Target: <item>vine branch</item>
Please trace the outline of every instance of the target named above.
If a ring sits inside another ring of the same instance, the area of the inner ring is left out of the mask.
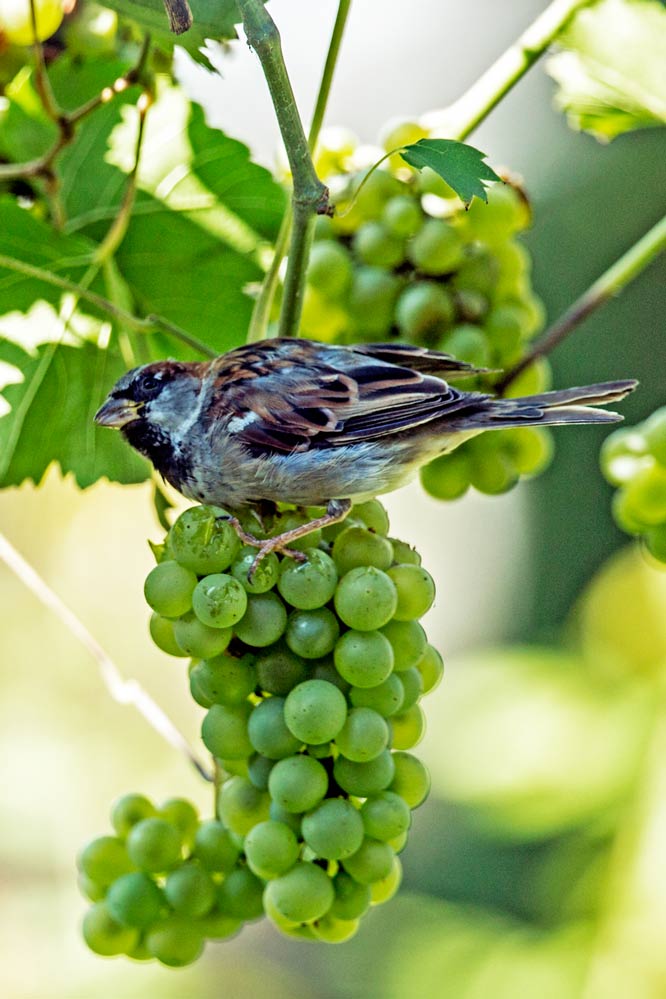
[[[102,681],[112,698],[120,704],[133,706],[156,732],[174,748],[183,754],[189,762],[206,781],[213,781],[213,776],[201,762],[182,734],[164,711],[150,696],[136,680],[124,678],[116,664],[77,616],[61,599],[12,545],[4,535],[0,534],[0,558],[7,566],[46,607],[52,611],[86,649],[98,664]]]
[[[293,182],[292,205],[293,219],[284,294],[278,333],[279,337],[297,335],[302,306],[305,272],[317,214],[326,214],[330,211],[327,188],[317,176],[284,61],[279,31],[262,0],[237,0],[248,44],[259,58],[268,85],[290,166]]]
[[[666,250],[666,216],[658,222],[621,257],[610,266],[550,327],[533,345],[525,355],[497,384],[496,389],[500,394],[532,363],[538,358],[547,355],[587,318],[593,312],[621,291],[661,252]]]

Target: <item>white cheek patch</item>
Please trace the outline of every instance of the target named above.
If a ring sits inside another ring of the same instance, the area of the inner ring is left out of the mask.
[[[239,433],[248,426],[258,419],[258,415],[250,410],[242,416],[233,417],[228,423],[227,428],[230,433]]]

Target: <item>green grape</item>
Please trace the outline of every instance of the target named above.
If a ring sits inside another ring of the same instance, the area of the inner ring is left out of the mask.
[[[237,934],[242,927],[243,923],[241,919],[226,914],[214,909],[213,911],[198,920],[197,924],[203,937],[214,940],[228,939]]]
[[[396,715],[391,720],[392,734],[391,743],[394,749],[401,750],[411,749],[421,741],[425,732],[425,718],[421,709],[416,703],[412,706]]]
[[[423,693],[423,679],[419,667],[412,667],[407,670],[400,672],[399,678],[402,684],[404,694],[401,709],[401,713],[406,711],[414,705],[419,700]]]
[[[86,913],[83,920],[82,931],[85,942],[91,951],[102,956],[114,956],[128,953],[139,943],[139,931],[135,928],[123,925],[114,919],[109,912],[107,905],[103,902],[97,902]]]
[[[457,291],[454,296],[455,304],[459,318],[464,322],[460,325],[455,327],[453,333],[469,330],[473,334],[481,335],[483,347],[476,347],[475,358],[487,357],[488,353],[485,338],[482,331],[475,325],[467,325],[478,323],[483,320],[489,309],[489,302],[486,296],[472,289],[463,289]],[[464,356],[464,360],[472,361],[471,357]],[[473,348],[469,345],[466,349],[471,353]],[[454,348],[450,346],[450,351],[455,353]],[[460,346],[465,347],[464,339]],[[472,343],[479,344],[478,339]],[[481,364],[480,359],[474,363]]]
[[[406,670],[418,664],[426,649],[427,639],[423,627],[416,621],[399,621],[393,620],[382,628],[382,634],[388,639],[393,651],[395,670],[399,671]]]
[[[198,581],[195,573],[173,560],[167,560],[161,562],[150,571],[144,583],[144,593],[146,601],[155,612],[166,618],[177,618],[191,609],[192,605],[192,595]]]
[[[387,573],[395,585],[398,599],[394,616],[397,621],[408,621],[422,617],[431,608],[435,595],[435,586],[431,576],[426,570],[419,566],[407,565],[399,565],[389,569]]]
[[[151,817],[142,820],[135,824],[130,831],[126,840],[127,852],[132,863],[138,868],[149,873],[157,873],[165,871],[181,860],[182,838],[178,829],[166,819]]]
[[[387,788],[393,780],[395,769],[393,755],[386,748],[372,760],[365,762],[357,762],[348,760],[340,755],[335,762],[333,774],[336,781],[341,788],[349,794],[359,797],[365,797],[375,794]]]
[[[306,552],[309,561],[300,563],[285,559],[282,564],[278,585],[278,590],[285,601],[297,609],[312,610],[322,607],[329,602],[334,593],[338,578],[338,573],[333,559],[324,552],[310,547]]]
[[[115,12],[94,3],[90,3],[77,11],[75,18],[68,19],[64,26],[65,46],[69,55],[88,59],[92,57],[107,57],[115,55],[116,51],[118,27],[118,17]]]
[[[425,652],[416,667],[421,675],[423,684],[422,693],[426,694],[435,689],[441,681],[444,670],[444,664],[441,656],[437,649],[431,645],[427,645]]]
[[[473,246],[468,249],[468,255],[451,279],[453,287],[460,291],[472,291],[483,295],[487,298],[492,298],[499,275],[500,270],[498,260],[486,248]]]
[[[349,630],[342,635],[335,646],[334,659],[336,668],[343,678],[355,687],[373,687],[385,681],[394,668],[394,655],[390,640],[381,631],[365,631]]]
[[[332,916],[329,912],[319,919],[314,921],[311,925],[312,932],[317,940],[327,943],[334,944],[347,942],[350,939],[357,933],[360,926],[359,920],[341,920]]]
[[[337,687],[321,679],[312,679],[303,682],[295,687],[288,695],[285,703],[284,714],[287,727],[300,742],[312,744],[321,744],[335,738],[343,726],[347,715],[347,707],[344,695]]]
[[[368,885],[386,878],[391,872],[395,855],[390,844],[366,837],[355,854],[343,860],[342,864],[347,873],[358,882]]]
[[[78,858],[78,866],[80,871],[91,880],[103,887],[107,887],[118,877],[135,869],[135,863],[131,860],[124,842],[119,838],[111,836],[103,836],[93,840],[84,847]]]
[[[371,901],[371,890],[369,886],[358,882],[343,870],[340,870],[333,880],[333,884],[335,895],[333,903],[330,909],[330,914],[336,918],[347,920],[357,919],[364,915],[369,909]]]
[[[254,920],[263,915],[263,904],[262,899],[264,887],[263,881],[254,874],[246,867],[237,867],[227,875],[218,889],[218,908],[220,912],[238,919],[247,920]]]
[[[353,270],[351,260],[347,251],[342,245],[331,240],[317,242],[312,246],[307,274],[308,283],[328,298],[335,299],[341,298],[347,291],[351,283]]]
[[[393,538],[388,538],[391,544],[393,549],[394,556],[393,560],[395,564],[408,564],[421,565],[421,557],[416,550],[401,540]]]
[[[666,470],[655,463],[651,466],[640,469],[624,487],[624,494],[627,511],[639,522],[648,526],[656,526],[666,521]]]
[[[320,762],[307,755],[295,755],[278,761],[273,768],[269,777],[269,790],[271,798],[286,811],[300,813],[314,808],[325,796],[328,786],[328,776],[324,767]]]
[[[209,627],[223,629],[233,627],[243,616],[247,608],[247,594],[241,583],[231,575],[220,573],[206,576],[197,583],[192,596],[192,604],[194,612],[201,622]]]
[[[666,466],[666,407],[662,407],[651,415],[644,423],[641,428],[643,437],[650,453],[657,461],[662,466]]]
[[[380,143],[387,153],[402,148],[407,145],[418,142],[421,138],[427,138],[429,134],[428,130],[412,119],[396,117],[389,120],[383,127],[380,134]]]
[[[248,654],[238,659],[226,654],[218,656],[194,664],[190,671],[190,689],[196,701],[204,707],[209,707],[213,704],[223,704],[230,706],[242,704],[255,689],[257,684],[257,674],[254,657]]]
[[[248,733],[250,742],[256,751],[271,760],[275,760],[291,756],[299,750],[303,740],[296,738],[287,725],[285,718],[285,699],[273,696],[266,699],[256,705],[250,716],[248,726]]]
[[[387,334],[393,322],[393,313],[394,305],[401,288],[401,282],[399,278],[377,267],[363,266],[355,270],[348,302],[348,308],[355,326],[370,338]]]
[[[622,428],[609,435],[603,442],[600,452],[600,464],[605,477],[612,485],[620,486],[629,481],[637,472],[640,468],[649,466],[651,462],[647,453],[647,443],[643,435],[634,428]]]
[[[389,526],[389,520],[388,515],[384,507],[380,501],[376,499],[372,499],[363,503],[358,503],[354,504],[351,517],[360,519],[367,529],[374,533],[384,537],[388,534]],[[348,522],[347,519],[342,526],[346,526]]]
[[[180,833],[182,840],[189,848],[193,843],[195,834],[199,821],[198,811],[188,800],[181,798],[172,798],[165,801],[158,809],[157,816],[172,824]]]
[[[265,895],[263,901],[265,914],[270,921],[283,935],[297,939],[316,940],[311,924],[307,924],[296,922],[287,918],[278,910],[269,897]]]
[[[287,919],[296,922],[309,922],[321,918],[330,908],[334,899],[334,890],[331,880],[325,872],[315,864],[299,862],[282,876],[268,882],[265,889],[265,900]]]
[[[306,661],[296,655],[284,644],[279,643],[258,655],[256,661],[256,671],[258,684],[261,690],[276,695],[284,696],[306,676]]]
[[[253,873],[264,880],[275,878],[287,872],[298,860],[300,849],[298,840],[293,830],[287,824],[271,819],[255,825],[246,836],[244,848],[248,864]]]
[[[406,832],[409,828],[411,823],[411,816],[409,807],[399,795],[391,791],[385,791],[367,798],[361,807],[360,814],[366,835],[377,840],[390,841]]]
[[[236,775],[226,780],[222,785],[218,793],[218,811],[221,819],[231,832],[244,837],[256,823],[269,819],[270,798],[267,793],[258,789],[245,777]]]
[[[393,548],[388,540],[360,526],[351,526],[345,528],[335,539],[331,553],[338,572],[342,575],[355,568],[372,566],[381,570],[385,570],[392,564],[394,555]]]
[[[509,384],[504,393],[507,398],[514,398],[541,393],[550,389],[552,385],[552,372],[548,359],[543,357],[535,360]]]
[[[302,527],[311,522],[311,518],[302,511],[293,510],[282,513],[271,530],[270,535],[275,536]],[[290,543],[290,548],[305,552],[311,549],[317,549],[322,540],[321,528],[310,529],[306,535]]]
[[[268,790],[268,779],[271,771],[276,761],[260,754],[255,754],[248,762],[248,771],[247,775],[252,784],[260,790]]]
[[[334,603],[337,615],[344,624],[357,631],[375,631],[392,619],[398,605],[398,594],[389,569],[386,573],[379,569],[369,565],[362,565],[348,571],[339,582],[335,591]]]
[[[402,852],[406,845],[408,840],[408,833],[407,831],[394,838],[388,841],[395,853],[398,854]]]
[[[305,816],[302,821],[302,832],[305,842],[317,857],[333,860],[338,860],[349,856],[357,851],[363,839],[363,823],[358,810],[348,800],[340,798],[328,798]]]
[[[231,775],[244,777],[249,779],[248,768],[248,758],[237,758],[233,759],[225,758],[219,758],[219,763],[222,769],[226,774]]]
[[[421,226],[423,221],[423,213],[417,201],[408,194],[400,194],[392,198],[386,203],[382,215],[382,221],[389,232],[395,236],[406,238],[414,236]]]
[[[423,763],[411,754],[407,752],[396,752],[392,754],[394,766],[394,775],[388,786],[389,790],[399,795],[411,809],[418,807],[426,798],[430,789],[430,777]]]
[[[383,682],[369,688],[352,686],[348,694],[353,707],[363,707],[370,708],[386,718],[390,717],[401,709],[404,699],[404,689],[400,677],[392,672]]]
[[[249,736],[248,727],[252,707],[248,702],[231,706],[213,703],[202,722],[201,737],[207,749],[216,757],[230,759],[245,759],[255,751]]]
[[[355,234],[353,242],[353,248],[356,254],[365,264],[390,269],[397,267],[402,263],[405,257],[405,240],[395,235],[380,221],[369,221],[360,226]]]
[[[389,728],[382,715],[368,707],[354,707],[348,713],[346,722],[336,737],[336,744],[341,754],[350,761],[363,762],[373,759],[386,749],[389,741]]]
[[[94,903],[103,900],[108,892],[106,887],[98,884],[84,874],[80,873],[77,880],[79,889],[85,898]]]
[[[526,228],[530,223],[530,211],[529,204],[522,194],[509,184],[495,184],[487,191],[488,199],[487,204],[479,199],[473,199],[465,218],[469,230],[475,239],[481,240],[490,244],[503,243],[515,233]]]
[[[611,505],[613,517],[620,528],[630,535],[639,535],[644,533],[647,528],[646,524],[636,516],[627,503],[627,495],[625,489],[619,489],[613,497]]]
[[[525,247],[518,243],[510,241],[498,243],[493,248],[499,271],[495,288],[495,299],[500,300],[509,298],[518,299],[523,298],[528,294],[529,288],[528,278],[531,268],[531,260]]]
[[[223,823],[215,819],[203,821],[199,826],[195,835],[193,855],[206,870],[216,873],[228,873],[235,865],[240,852]]]
[[[333,750],[331,742],[325,742],[320,744],[308,745],[306,748],[307,753],[316,759],[324,759],[333,755]]]
[[[269,817],[287,825],[296,833],[298,838],[301,834],[301,815],[287,810],[283,808],[275,801],[270,802]]]
[[[470,324],[461,324],[455,326],[451,332],[447,335],[442,345],[445,350],[456,358],[481,368],[488,366],[490,362],[490,353],[487,339],[483,331],[477,326]]]
[[[189,862],[175,870],[167,876],[164,888],[166,898],[173,910],[179,915],[192,918],[204,917],[213,907],[216,900],[215,884],[210,876],[204,869],[193,862]]]
[[[450,292],[442,286],[429,281],[419,281],[408,286],[401,294],[396,305],[396,321],[402,333],[408,340],[429,345],[436,343],[452,324],[454,317],[454,304]]]
[[[163,964],[170,967],[184,967],[196,961],[202,953],[204,948],[204,941],[199,927],[191,920],[177,916],[169,916],[148,931],[146,935],[146,947],[150,954]]]
[[[651,527],[645,532],[645,542],[650,553],[660,562],[666,562],[666,523]]]
[[[522,315],[513,304],[506,304],[502,303],[494,306],[485,317],[484,326],[488,339],[494,348],[498,350],[503,355],[511,355],[518,348],[524,333]]]
[[[192,611],[174,622],[174,636],[177,643],[186,654],[192,657],[206,659],[219,655],[227,648],[232,636],[231,628],[212,628],[202,623]]]
[[[240,547],[240,542],[232,525],[221,517],[216,509],[208,506],[197,506],[184,511],[172,526],[168,536],[168,544],[173,557],[183,566],[200,575],[223,572],[236,557]]]
[[[237,637],[246,644],[253,647],[263,648],[273,644],[282,636],[287,625],[287,611],[280,597],[275,592],[267,592],[258,594],[251,594],[248,598],[247,609],[243,618],[235,625],[234,630]]]
[[[174,622],[163,617],[153,612],[150,619],[149,628],[152,640],[159,649],[170,655],[177,657],[187,657],[188,653],[182,649],[176,640],[174,633]]]
[[[62,0],[35,0],[33,9],[25,0],[4,0],[1,15],[1,29],[4,43],[19,46],[28,46],[47,39],[56,32],[62,23],[65,10]],[[31,10],[34,10],[34,24],[33,22]]]
[[[162,892],[158,886],[145,872],[132,872],[121,876],[110,886],[105,903],[112,918],[123,925],[142,929],[154,924],[165,909],[165,900]]]
[[[243,546],[229,569],[232,576],[239,582],[248,593],[255,594],[264,593],[272,589],[277,581],[279,572],[279,561],[275,553],[271,552],[262,559],[254,572],[250,582],[249,575],[257,555],[257,549],[250,546]]]
[[[463,238],[457,229],[449,223],[442,220],[433,218],[426,221],[411,241],[408,248],[409,259],[417,269],[429,275],[439,275],[448,273],[456,269],[463,260],[464,250]]]
[[[111,822],[118,836],[122,838],[126,837],[133,826],[140,820],[154,816],[157,812],[154,806],[146,796],[138,794],[128,794],[116,800],[111,809]]]
[[[373,906],[382,904],[390,900],[397,892],[400,886],[402,879],[402,866],[398,857],[394,856],[391,870],[388,875],[380,880],[373,883],[371,887],[371,903]]]
[[[289,616],[286,628],[285,640],[291,651],[305,659],[318,659],[327,655],[333,650],[340,631],[338,621],[334,614],[327,608],[320,608],[313,610],[295,610]]]
[[[522,427],[499,432],[501,435],[500,442],[510,456],[511,462],[519,475],[537,475],[546,469],[552,460],[554,449],[551,435],[547,429],[538,427]]]
[[[332,656],[314,662],[310,678],[324,680],[336,686],[342,693],[346,695],[350,688],[350,684],[339,674],[335,666]]]
[[[490,445],[485,444],[478,448],[476,440],[471,443],[476,446],[471,452],[470,475],[471,484],[480,492],[490,495],[498,495],[508,491],[514,487],[518,480],[518,473],[509,456],[495,447],[491,449]]]

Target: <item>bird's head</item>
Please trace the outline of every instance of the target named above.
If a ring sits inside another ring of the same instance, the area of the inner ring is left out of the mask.
[[[197,408],[202,382],[199,365],[172,361],[161,361],[144,365],[129,371],[120,378],[95,416],[95,422],[100,426],[119,429],[132,445],[148,457],[159,467],[158,455],[166,449],[172,449],[181,439]]]

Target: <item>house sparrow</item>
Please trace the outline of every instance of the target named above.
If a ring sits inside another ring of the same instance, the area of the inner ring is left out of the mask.
[[[354,503],[394,490],[409,481],[421,466],[485,430],[522,426],[617,422],[621,415],[588,407],[619,401],[637,386],[631,379],[510,399],[457,390],[445,380],[476,373],[474,368],[445,354],[406,344],[332,345],[301,339],[285,338],[244,345],[209,362],[187,363],[168,360],[147,364],[124,374],[94,418],[99,425],[118,428],[131,445],[147,457],[166,480],[188,498],[226,509],[242,540],[259,548],[257,561],[273,549],[292,555],[287,546],[314,529],[343,520]],[[243,531],[235,514],[262,501],[285,502],[301,506],[327,506],[326,515],[276,537],[261,541]]]

